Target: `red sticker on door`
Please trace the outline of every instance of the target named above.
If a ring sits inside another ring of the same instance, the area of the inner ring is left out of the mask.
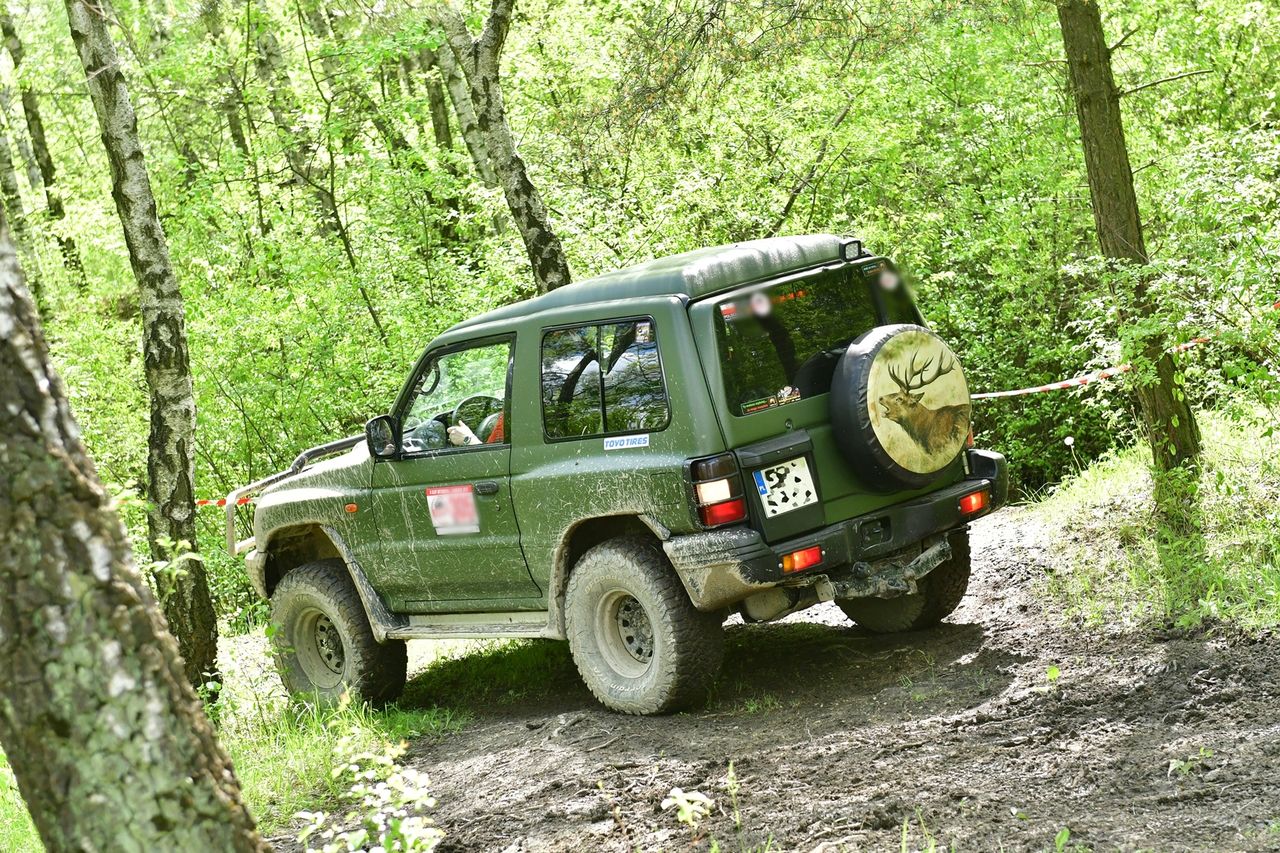
[[[450,486],[428,487],[425,491],[431,521],[438,536],[479,533],[479,518],[472,484]]]

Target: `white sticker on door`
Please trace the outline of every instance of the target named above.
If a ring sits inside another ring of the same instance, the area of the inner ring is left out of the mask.
[[[603,441],[603,449],[607,451],[611,450],[648,447],[650,444],[650,436],[647,434],[637,435],[621,436],[605,438]]]
[[[479,518],[472,484],[435,487],[428,487],[425,491],[431,521],[438,536],[479,533]]]

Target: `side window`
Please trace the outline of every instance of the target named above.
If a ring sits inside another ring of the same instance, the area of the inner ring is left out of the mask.
[[[402,447],[407,454],[463,446],[494,445],[510,443],[508,380],[511,343],[505,341],[446,353],[431,360],[418,378],[402,421],[403,434]]]
[[[547,436],[559,438],[599,434],[603,432],[602,403],[597,327],[591,326],[551,331],[544,336],[542,354],[542,387],[544,424]]]
[[[669,407],[661,370],[653,320],[644,319],[612,324],[583,326],[547,332],[543,338],[542,361],[543,414],[546,435],[551,438],[569,438],[663,429],[669,421]]]

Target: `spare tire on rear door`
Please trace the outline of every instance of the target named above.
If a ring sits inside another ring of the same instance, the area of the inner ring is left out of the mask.
[[[970,428],[970,403],[968,387],[958,360],[948,345],[928,329],[908,323],[874,328],[850,345],[836,369],[831,388],[831,419],[837,443],[846,458],[871,486],[886,491],[927,486],[963,450]]]

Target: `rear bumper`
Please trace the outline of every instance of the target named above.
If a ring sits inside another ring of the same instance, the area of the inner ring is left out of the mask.
[[[931,537],[961,527],[1003,505],[1008,499],[1007,463],[999,453],[969,449],[966,460],[967,477],[959,482],[917,498],[780,542],[767,544],[759,532],[749,528],[733,528],[673,537],[663,544],[667,554],[682,579],[696,607],[708,611],[721,609],[780,583],[804,582],[804,578],[850,568],[853,581],[885,577],[883,569],[873,573],[871,565],[908,550]],[[783,574],[781,555],[818,545],[823,561],[801,573]],[[959,498],[984,488],[990,493],[985,509],[967,515],[960,509]],[[902,584],[916,579],[903,577]]]

